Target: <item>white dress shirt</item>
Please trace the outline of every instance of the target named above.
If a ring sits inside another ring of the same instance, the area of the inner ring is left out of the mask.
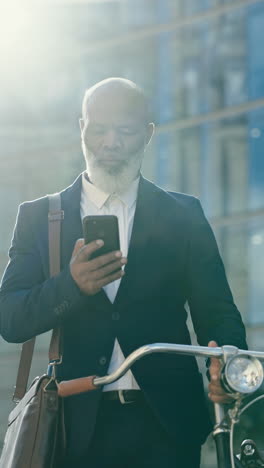
[[[108,194],[91,184],[83,172],[82,181],[82,188],[80,209],[81,213],[81,218],[88,215],[114,215],[118,218],[120,241],[120,249],[124,257],[127,257],[132,230],[135,212],[139,178],[132,182],[127,191],[121,194]],[[103,391],[127,389],[140,389],[131,371],[129,370],[122,378],[115,382],[104,386]],[[122,364],[125,359],[117,339],[115,339],[113,351],[108,370],[108,373],[112,373]],[[113,303],[115,299],[120,283],[122,279],[119,279],[103,287],[109,299]]]

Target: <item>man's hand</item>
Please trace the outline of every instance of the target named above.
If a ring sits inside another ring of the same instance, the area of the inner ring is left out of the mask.
[[[220,382],[221,366],[221,361],[217,358],[211,358],[211,363],[209,369],[211,379],[209,385],[208,384],[209,393],[208,395],[212,402],[221,404],[226,403],[230,403],[234,399],[230,394],[226,393],[222,386]],[[208,344],[209,347],[218,347],[217,343],[214,341],[210,341]]]
[[[121,269],[123,265],[127,263],[127,259],[123,257],[121,252],[117,251],[106,254],[90,260],[91,254],[103,246],[103,240],[97,240],[85,245],[84,243],[84,239],[78,239],[75,245],[70,263],[70,269],[72,277],[82,292],[88,295],[94,295],[100,291],[102,287],[120,278],[124,275],[124,271]]]

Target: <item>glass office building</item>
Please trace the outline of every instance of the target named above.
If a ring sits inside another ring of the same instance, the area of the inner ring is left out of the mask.
[[[62,188],[73,180],[84,166],[79,143],[78,120],[84,89],[108,76],[121,76],[134,80],[145,89],[151,101],[153,117],[157,130],[143,166],[143,174],[164,188],[193,194],[200,198],[206,214],[212,223],[226,267],[228,277],[237,303],[247,327],[249,346],[264,349],[264,191],[264,54],[262,50],[264,35],[264,2],[248,0],[111,0],[104,1],[74,0],[55,0],[27,8],[21,30],[22,42],[17,41],[16,54],[10,50],[12,67],[4,70],[4,94],[0,116],[2,120],[0,160],[0,211],[2,222],[0,234],[0,269],[3,271],[18,203]],[[9,386],[15,372],[9,370],[13,358],[11,346],[1,342],[5,371],[10,374]],[[7,395],[7,387],[0,389],[2,407]],[[47,340],[43,339],[43,350]]]

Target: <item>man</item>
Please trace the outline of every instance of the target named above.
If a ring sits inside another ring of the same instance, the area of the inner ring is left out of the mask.
[[[101,82],[86,92],[83,103],[83,113],[80,123],[82,144],[87,170],[68,188],[61,193],[62,205],[65,214],[62,227],[61,272],[56,278],[49,279],[48,260],[47,223],[48,201],[46,197],[21,205],[10,253],[10,261],[3,279],[0,298],[1,332],[6,341],[21,342],[60,325],[63,331],[64,344],[62,364],[59,368],[59,378],[64,380],[90,375],[103,375],[114,370],[128,354],[144,344],[156,342],[190,343],[184,304],[188,301],[196,334],[201,345],[231,344],[245,348],[244,328],[230,292],[214,238],[197,199],[186,195],[166,192],[140,176],[140,169],[145,150],[151,139],[154,127],[149,118],[148,103],[143,93],[133,82],[119,78],[112,78]],[[96,391],[68,398],[65,402],[67,441],[67,455],[62,467],[89,468],[147,468],[199,468],[200,448],[211,428],[204,402],[202,382],[194,358],[162,354],[153,354],[138,362],[120,381]],[[81,219],[86,215],[114,214],[118,216],[120,233],[121,250],[91,260],[91,254],[103,246],[100,238],[84,246]],[[212,359],[211,370],[210,396],[213,401],[229,401],[219,382],[219,362]]]

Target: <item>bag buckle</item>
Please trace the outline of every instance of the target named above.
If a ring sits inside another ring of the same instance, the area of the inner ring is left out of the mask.
[[[51,378],[55,379],[56,381],[56,366],[61,364],[62,363],[62,359],[57,360],[51,361],[50,362],[47,369],[47,375]]]

